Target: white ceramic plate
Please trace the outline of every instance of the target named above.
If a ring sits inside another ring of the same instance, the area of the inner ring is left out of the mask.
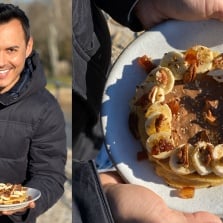
[[[211,21],[191,22],[169,21],[157,26],[141,35],[126,48],[114,65],[110,73],[105,89],[102,106],[102,121],[105,137],[107,149],[119,172],[125,178],[127,182],[138,184],[149,188],[162,197],[171,208],[188,212],[204,210],[223,216],[223,186],[221,186],[205,189],[196,189],[194,198],[190,199],[182,199],[174,195],[175,189],[168,187],[154,172],[152,165],[147,161],[137,161],[136,156],[137,152],[141,150],[139,142],[134,139],[128,128],[129,103],[135,92],[135,86],[145,78],[145,74],[136,62],[136,58],[145,54],[149,55],[154,60],[158,62],[165,52],[173,50],[181,51],[197,44],[201,44],[216,50],[223,52],[223,23],[212,20]]]
[[[25,207],[29,205],[28,204],[32,201],[35,201],[40,198],[41,194],[42,193],[38,190],[33,188],[27,188],[27,192],[28,196],[31,196],[32,198],[31,200],[24,202],[16,204],[4,205],[0,205],[0,211],[10,211],[20,209]]]

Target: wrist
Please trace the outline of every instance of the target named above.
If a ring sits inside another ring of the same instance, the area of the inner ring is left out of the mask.
[[[107,172],[101,173],[99,175],[101,182],[101,183],[103,187],[110,184],[115,184],[124,183],[124,182],[120,176],[116,171],[111,171]]]

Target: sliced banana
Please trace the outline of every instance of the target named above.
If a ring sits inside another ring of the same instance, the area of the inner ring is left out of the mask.
[[[215,80],[220,83],[223,83],[223,69],[217,69],[209,71],[207,75],[210,76]]]
[[[192,157],[192,161],[195,168],[197,172],[201,175],[206,175],[212,172],[212,164],[211,166],[212,155],[214,147],[211,143],[209,143],[202,141],[203,142],[198,142],[195,147]]]
[[[223,53],[219,53],[213,52],[214,58],[212,63],[213,65],[213,69],[223,69]]]
[[[145,116],[146,118],[150,116],[152,112],[153,113],[156,112],[160,112],[166,116],[166,118],[167,116],[169,120],[172,120],[172,113],[170,107],[165,103],[157,101],[158,102],[156,102],[149,106],[145,114]]]
[[[175,80],[174,76],[172,72],[169,68],[165,67],[158,66],[158,67],[154,69],[147,75],[146,82],[153,82],[159,87],[163,89],[165,94],[168,94],[173,89]]]
[[[154,112],[150,114],[150,116],[146,119],[145,124],[145,130],[148,136],[149,136],[155,133],[162,132],[162,131],[171,133],[171,119],[169,117],[162,113],[158,111],[159,112]]]
[[[197,45],[190,48],[185,52],[185,60],[190,64],[196,64],[197,67],[196,72],[197,73],[204,73],[212,69],[212,60],[214,59],[214,55],[212,51],[212,50],[207,47],[201,45]]]
[[[175,80],[182,80],[184,74],[188,68],[188,64],[184,59],[184,55],[182,53],[174,51],[172,51],[165,54],[164,55],[160,62],[160,66],[167,67],[171,70],[174,76]]]
[[[145,94],[149,93],[151,90],[155,85],[155,83],[149,82],[151,83],[145,82],[142,83],[136,87],[136,92],[134,98],[134,100],[137,100]]]
[[[135,95],[131,102],[130,107],[131,107],[139,101],[144,97],[144,100],[146,95],[146,100],[153,104],[153,103],[158,102],[156,101],[163,102],[165,99],[165,94],[164,90],[156,85],[155,86],[155,82],[143,82],[141,85],[137,86]]]
[[[165,99],[165,94],[164,89],[161,88],[157,86],[153,87],[155,88],[155,90],[153,93],[151,89],[150,93],[151,95],[151,100],[152,104],[156,102],[163,102]]]
[[[160,132],[152,135],[147,139],[146,144],[146,148],[150,155],[155,158],[158,159],[164,159],[169,157],[171,153],[174,148],[174,144],[173,140],[171,136],[171,133],[167,132]]]
[[[150,101],[152,104],[156,102],[163,102],[165,99],[165,94],[163,89],[155,85],[150,89],[150,91],[148,93],[148,97]]]
[[[223,144],[220,144],[214,147],[212,157],[213,157],[212,166],[213,172],[217,175],[221,177],[223,177]]]
[[[169,161],[169,165],[172,170],[176,173],[182,175],[186,175],[195,172],[195,169],[192,162],[191,158],[194,148],[191,144],[183,144],[174,150],[171,154]]]

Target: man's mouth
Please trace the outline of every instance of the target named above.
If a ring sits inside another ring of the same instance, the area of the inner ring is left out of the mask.
[[[4,69],[6,70],[0,70],[0,78],[4,78],[8,73],[10,70],[8,69]]]

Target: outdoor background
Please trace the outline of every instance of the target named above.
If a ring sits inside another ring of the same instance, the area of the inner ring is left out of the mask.
[[[6,3],[11,3],[17,5],[25,11],[30,20],[31,31],[34,38],[34,47],[40,55],[47,77],[47,87],[55,96],[58,100],[64,113],[66,123],[68,158],[66,169],[67,180],[65,184],[65,192],[63,196],[54,206],[41,216],[38,218],[37,223],[72,223],[71,206],[71,162],[71,84],[71,74],[72,58],[71,54],[72,50],[71,35],[72,37],[71,14],[71,10],[72,0],[10,0],[0,1]]]

